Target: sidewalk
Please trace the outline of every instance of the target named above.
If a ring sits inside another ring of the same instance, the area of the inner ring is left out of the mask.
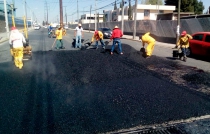
[[[156,45],[168,48],[174,48],[175,44],[173,44],[161,42],[156,41]],[[137,35],[133,40],[133,36],[131,35],[123,35],[123,37],[122,38],[130,40],[137,41],[139,42],[139,38]],[[89,30],[84,30],[84,32],[89,32]],[[90,33],[94,33],[94,31],[90,31]],[[69,30],[73,30],[75,29],[71,29]]]
[[[0,33],[0,44],[5,42],[9,40],[9,32],[8,35],[6,31],[5,33]],[[24,29],[20,29],[18,30],[22,33],[24,33]],[[28,32],[32,30],[32,28],[30,28],[29,27]]]

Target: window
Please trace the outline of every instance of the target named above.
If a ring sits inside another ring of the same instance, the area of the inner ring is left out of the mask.
[[[194,40],[198,40],[202,41],[203,37],[203,34],[196,34],[198,35],[194,35],[193,38]]]
[[[210,44],[210,35],[206,35],[205,42],[209,42]]]
[[[144,10],[144,16],[146,17],[150,16],[150,10]]]

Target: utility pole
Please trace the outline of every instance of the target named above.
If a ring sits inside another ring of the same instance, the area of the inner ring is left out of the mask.
[[[89,31],[90,33],[90,28],[91,18],[91,14],[92,4],[90,7],[90,13],[89,26]]]
[[[77,20],[79,24],[79,13],[78,4],[78,0],[77,1]]]
[[[47,14],[47,25],[48,23],[48,5],[46,1]]]
[[[6,28],[5,26],[6,29],[8,39],[9,37],[9,31],[8,20],[7,9],[6,0],[4,0],[4,6],[5,18]]]
[[[64,6],[65,8],[65,15],[66,21],[66,25],[68,25],[67,22],[67,17],[66,6]]]
[[[60,0],[60,27],[63,27],[63,9],[62,2],[63,4],[62,0]]]
[[[97,14],[96,1],[98,0],[95,0],[95,32],[97,28],[97,22],[96,17],[97,19]]]
[[[137,6],[138,0],[135,0],[135,7],[134,20],[134,26],[133,39],[135,39],[136,35],[136,24],[137,10]]]
[[[122,10],[121,8],[122,12],[121,21],[122,23],[121,30],[123,34],[124,28],[124,0],[122,0]]]
[[[25,15],[26,21],[27,31],[28,33],[28,24],[27,11],[26,4],[26,0],[24,1],[25,7]]]
[[[14,12],[14,4],[15,3],[11,4],[12,12],[12,21],[13,27],[15,27],[15,23]]]
[[[181,0],[178,0],[178,12],[177,25],[177,31],[176,44],[179,38],[180,32],[180,10]]]

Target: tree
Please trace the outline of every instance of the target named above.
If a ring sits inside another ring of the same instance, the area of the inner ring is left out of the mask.
[[[132,20],[133,17],[132,12],[131,0],[129,0],[129,4],[128,13],[128,20]]]
[[[199,1],[198,3],[198,0],[181,0],[181,4],[180,9],[181,12],[194,12],[196,14],[202,14],[204,9],[203,2]],[[176,6],[176,11],[175,9],[176,13],[178,9],[177,10],[178,6],[178,0],[165,0],[165,5],[172,5]]]
[[[115,10],[117,10],[117,5],[115,0],[114,9]]]
[[[195,3],[197,4],[194,4],[194,10],[195,14],[203,14],[204,6],[202,1],[197,2],[197,0],[195,0],[196,2]]]
[[[158,5],[156,4],[160,5],[164,5],[163,4],[162,0],[142,0],[141,4],[145,4]]]

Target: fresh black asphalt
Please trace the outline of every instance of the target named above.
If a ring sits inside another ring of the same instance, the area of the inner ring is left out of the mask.
[[[145,59],[128,44],[123,44],[124,55],[119,55],[115,52],[113,56],[109,54],[110,44],[103,53],[101,50],[90,49],[86,50],[74,50],[71,46],[72,31],[68,31],[67,37],[65,37],[64,42],[67,49],[58,51],[49,51],[54,40],[47,37],[45,28],[40,30],[31,32],[29,36],[33,50],[33,59],[29,61],[25,61],[22,71],[15,67],[12,61],[0,63],[0,79],[1,83],[0,90],[0,133],[5,134],[11,134],[15,133],[20,134],[28,133],[45,134],[68,134],[73,133],[84,134],[103,133],[121,129],[124,129],[140,125],[153,124],[210,114],[210,102],[207,96],[193,92],[183,87],[176,85],[160,75],[147,69],[147,65],[151,65],[158,61],[162,61],[160,57],[154,56],[149,59]],[[91,38],[90,34],[86,33],[84,38]],[[144,66],[144,61],[148,64]],[[131,59],[136,56],[135,60]],[[9,55],[9,47],[8,49],[8,57]]]

